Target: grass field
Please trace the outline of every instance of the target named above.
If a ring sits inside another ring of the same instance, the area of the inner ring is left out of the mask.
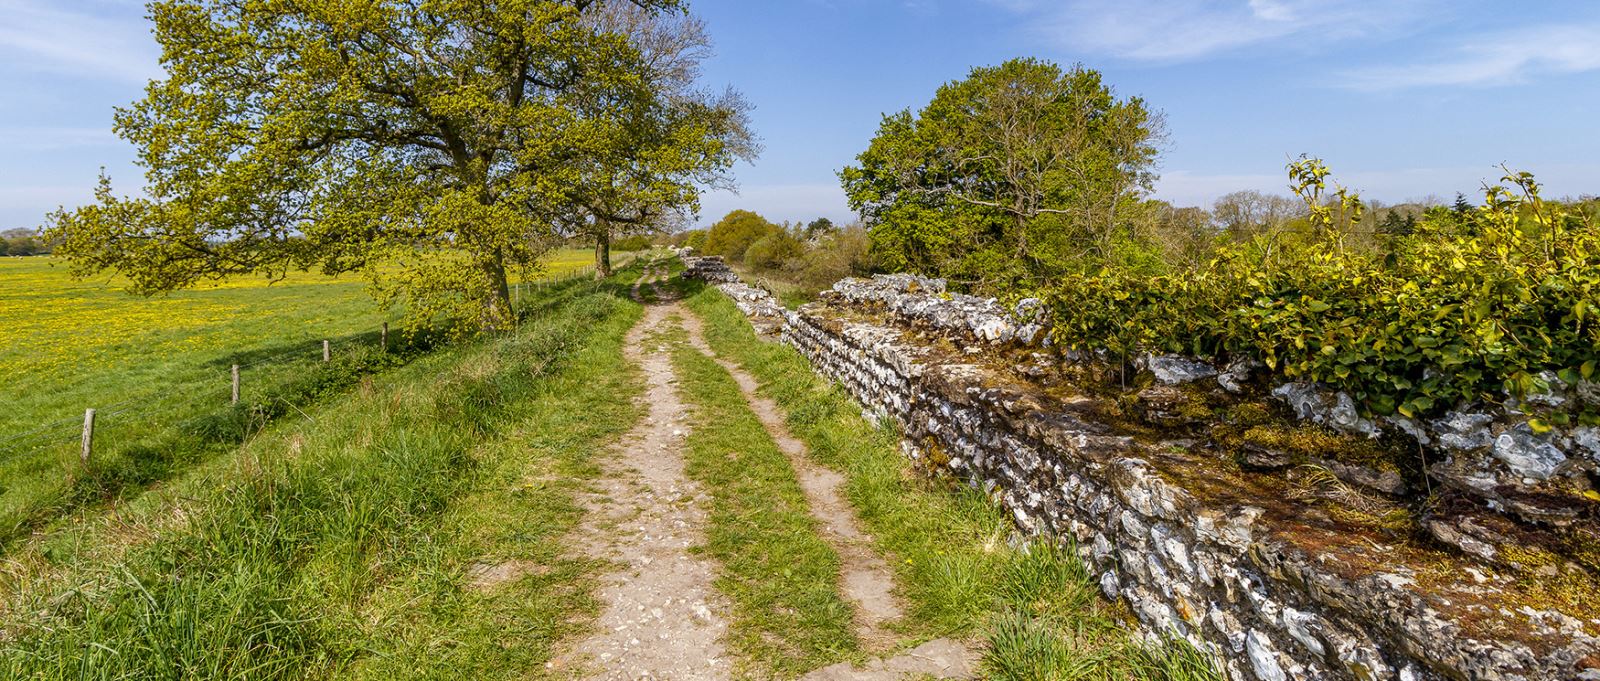
[[[541,310],[510,335],[442,348],[305,409],[303,417],[270,424],[243,445],[195,466],[116,510],[61,527],[46,541],[32,541],[6,562],[0,624],[8,638],[0,653],[0,677],[51,679],[176,678],[524,678],[543,671],[557,642],[586,626],[595,608],[589,560],[571,557],[559,542],[581,513],[573,495],[583,480],[597,474],[587,458],[637,419],[637,374],[626,367],[620,349],[623,334],[638,316],[639,306],[619,296],[622,285],[574,280],[538,291],[527,302]],[[479,585],[474,576],[485,565],[516,579]]]
[[[192,461],[178,460],[148,461],[126,451],[130,444],[168,436],[176,426],[228,404],[231,389],[230,364],[242,365],[242,398],[247,404],[271,401],[273,410],[299,409],[335,382],[402,358],[373,358],[381,323],[398,319],[399,311],[383,312],[373,303],[361,278],[295,273],[277,283],[253,276],[149,298],[127,295],[113,276],[74,280],[63,261],[48,257],[0,258],[0,406],[0,514],[0,539],[6,539],[78,497],[113,494],[129,483],[151,482]],[[106,452],[96,481],[85,482],[76,464],[84,409],[96,408],[96,450]],[[550,254],[542,279],[578,275],[590,266],[592,255],[584,249],[564,249]],[[339,367],[320,367],[322,339],[330,339]],[[284,395],[283,385],[298,381],[303,389]],[[390,344],[403,351],[405,344],[396,331]],[[308,373],[326,373],[312,384],[306,386]],[[199,446],[189,459],[216,447]]]

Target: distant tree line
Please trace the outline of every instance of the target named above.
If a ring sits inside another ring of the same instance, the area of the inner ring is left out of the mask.
[[[708,228],[679,233],[668,242],[674,245],[691,247],[706,255],[718,255],[755,273],[776,275],[785,280],[813,290],[824,288],[843,277],[867,275],[876,269],[869,255],[867,230],[859,224],[837,225],[824,216],[808,222],[774,223],[750,210],[734,210]]]
[[[40,235],[37,230],[26,228],[14,228],[0,231],[0,256],[25,256],[51,254],[54,249],[54,242]]]

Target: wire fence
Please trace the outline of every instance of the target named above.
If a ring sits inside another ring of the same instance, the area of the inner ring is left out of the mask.
[[[190,423],[212,412],[194,413],[197,406],[210,401],[220,408],[229,406],[242,390],[260,384],[239,378],[266,370],[279,370],[328,360],[327,349],[334,347],[329,340],[309,341],[306,346],[235,364],[226,369],[215,365],[194,367],[201,378],[158,387],[107,405],[88,405],[84,411],[93,410],[92,418],[85,413],[74,413],[36,425],[24,431],[0,435],[0,466],[7,466],[50,448],[66,449],[74,444],[81,446],[85,458],[92,449],[102,448],[98,441],[124,442],[156,431],[165,425]],[[594,276],[595,268],[591,265],[553,275],[518,282],[512,286],[513,307],[544,290]],[[614,264],[615,271],[627,268],[637,259],[637,254],[621,254]],[[389,349],[388,325],[385,321],[378,338],[385,352]],[[348,338],[336,346],[346,351],[357,341]]]

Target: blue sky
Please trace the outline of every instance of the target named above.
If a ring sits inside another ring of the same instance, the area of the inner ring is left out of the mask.
[[[1028,55],[1100,69],[1122,95],[1140,95],[1166,114],[1170,133],[1156,196],[1182,204],[1206,204],[1221,194],[1244,188],[1281,191],[1286,158],[1304,152],[1324,157],[1344,183],[1387,202],[1476,191],[1502,161],[1540,175],[1552,194],[1600,194],[1600,2],[1581,0],[1518,3],[1459,0],[864,0],[691,0],[717,41],[717,54],[705,67],[708,86],[735,85],[757,106],[753,119],[766,147],[759,161],[738,167],[740,194],[712,193],[703,200],[702,223],[737,207],[754,209],[775,220],[850,219],[834,174],[866,146],[884,112],[921,107],[939,84],[963,77],[971,67]],[[129,0],[0,0],[0,227],[35,225],[54,206],[86,201],[102,165],[123,191],[139,187],[132,149],[110,133],[112,108],[139,98],[144,81],[161,74],[140,2]]]

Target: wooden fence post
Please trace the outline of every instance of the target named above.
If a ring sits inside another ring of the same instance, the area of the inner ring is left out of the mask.
[[[231,404],[238,404],[240,397],[240,365],[234,364],[231,369],[232,386],[231,395]]]
[[[324,362],[329,362],[331,359],[331,354],[330,341],[326,339],[322,341],[323,359]]]
[[[387,321],[382,323],[380,339],[380,343],[384,352],[387,352],[389,345],[388,337],[389,333],[389,325]]]
[[[95,408],[88,408],[85,412],[81,448],[81,462],[87,466],[91,458],[94,425],[96,412]]]

